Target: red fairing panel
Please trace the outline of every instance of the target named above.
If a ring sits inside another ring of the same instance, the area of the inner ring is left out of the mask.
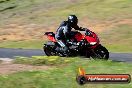
[[[97,42],[97,44],[93,46],[90,47],[92,48],[96,48],[97,45],[98,47],[99,41],[100,43],[98,36],[93,32],[92,31],[92,36],[85,36],[85,38],[89,43],[92,42]]]
[[[92,36],[85,36],[85,39],[89,42],[95,42],[99,43],[99,40],[97,36],[94,32],[92,32]]]
[[[84,37],[85,36],[80,33],[77,33],[75,36],[75,38],[78,42],[81,41]]]

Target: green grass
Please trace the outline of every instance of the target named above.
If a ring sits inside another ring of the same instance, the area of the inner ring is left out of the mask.
[[[56,56],[49,56],[51,57],[47,56],[32,56],[31,58],[27,57],[25,57],[17,56],[15,60],[12,62],[19,64],[24,64],[37,65],[58,65],[70,63],[75,61],[77,58],[67,58]]]
[[[0,87],[3,88],[130,88],[132,87],[132,83],[128,84],[88,84],[81,86],[77,84],[75,79],[78,71],[78,67],[83,67],[86,71],[89,74],[93,74],[91,73],[97,74],[101,73],[102,74],[111,74],[109,73],[116,74],[120,74],[120,73],[124,74],[128,74],[132,75],[132,67],[131,69],[132,64],[130,63],[117,62],[109,61],[95,60],[91,60],[76,58],[73,62],[66,65],[58,65],[52,69],[43,71],[27,71],[15,73],[7,75],[1,75],[0,78]]]
[[[1,41],[0,43],[0,47],[3,48],[16,48],[29,49],[42,49],[43,47],[43,45],[45,41],[41,40],[27,40],[23,41]]]
[[[131,31],[132,27],[131,25],[124,24],[120,24],[122,25],[119,25],[115,27],[111,28],[111,30],[108,30],[107,32],[107,30],[100,34],[100,38],[103,43],[108,49],[109,50],[113,52],[132,52],[132,45],[131,47],[132,43],[132,29]]]
[[[1,10],[11,6],[16,6],[16,8],[8,10],[6,10],[0,13],[1,18],[0,19],[2,24],[10,22],[24,23],[38,23],[48,25],[50,25],[54,23],[58,23],[62,20],[66,18],[66,16],[73,13],[78,15],[81,20],[82,17],[86,17],[88,20],[104,21],[116,19],[118,20],[126,18],[131,18],[132,16],[131,17],[132,10],[131,12],[132,7],[132,5],[131,7],[132,1],[130,0],[91,0],[86,0],[80,1],[82,0],[77,0],[74,3],[62,0],[22,0],[24,1],[16,0],[11,0],[9,1],[4,3],[0,3]]]
[[[22,0],[24,1],[16,0],[10,0],[9,2],[1,3],[0,2],[1,10],[11,6],[17,6],[16,8],[8,10],[6,10],[2,12],[0,12],[1,19],[0,17],[1,21],[2,19],[1,24],[3,24],[9,22],[17,22],[21,24],[31,23],[35,23],[33,22],[37,23],[39,22],[43,24],[47,24],[51,23],[51,21],[52,17],[50,16],[50,14],[46,16],[41,15],[44,13],[47,13],[47,11],[53,11],[59,8],[64,7],[68,5],[72,5],[66,1],[58,0]],[[51,17],[50,19],[49,16]],[[51,20],[48,20],[49,19]]]
[[[111,52],[122,52],[123,54],[123,52],[127,53],[131,53],[132,51],[132,47],[129,43],[129,45],[127,44],[123,44],[119,43],[121,44],[107,44],[104,46],[108,48],[107,49]]]

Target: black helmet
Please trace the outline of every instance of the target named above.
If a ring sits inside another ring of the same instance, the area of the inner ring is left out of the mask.
[[[73,25],[77,25],[78,21],[78,18],[74,15],[69,15],[68,18],[68,22],[72,24]]]

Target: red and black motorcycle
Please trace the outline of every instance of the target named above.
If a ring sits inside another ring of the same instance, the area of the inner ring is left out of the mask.
[[[59,47],[60,47],[58,43],[56,42],[55,38],[55,34],[52,32],[47,32],[44,34],[48,37],[49,41],[46,44],[45,43],[43,48],[45,53],[48,56],[76,56],[80,55],[81,56],[85,56],[89,58],[89,57],[103,59],[108,60],[109,56],[109,52],[108,51],[105,47],[101,45],[98,37],[96,34],[88,29],[87,28],[84,34],[79,33],[81,32],[76,31],[72,31],[70,37],[71,37],[70,42],[68,42],[66,43],[69,48],[69,52],[68,53],[60,52],[56,51],[56,48]]]

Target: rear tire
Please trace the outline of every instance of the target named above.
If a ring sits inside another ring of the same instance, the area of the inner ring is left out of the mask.
[[[45,53],[47,56],[51,56],[55,55],[54,51],[56,50],[53,49],[54,45],[53,46],[54,43],[49,41],[49,42],[46,43],[48,44],[44,44],[43,49]]]

